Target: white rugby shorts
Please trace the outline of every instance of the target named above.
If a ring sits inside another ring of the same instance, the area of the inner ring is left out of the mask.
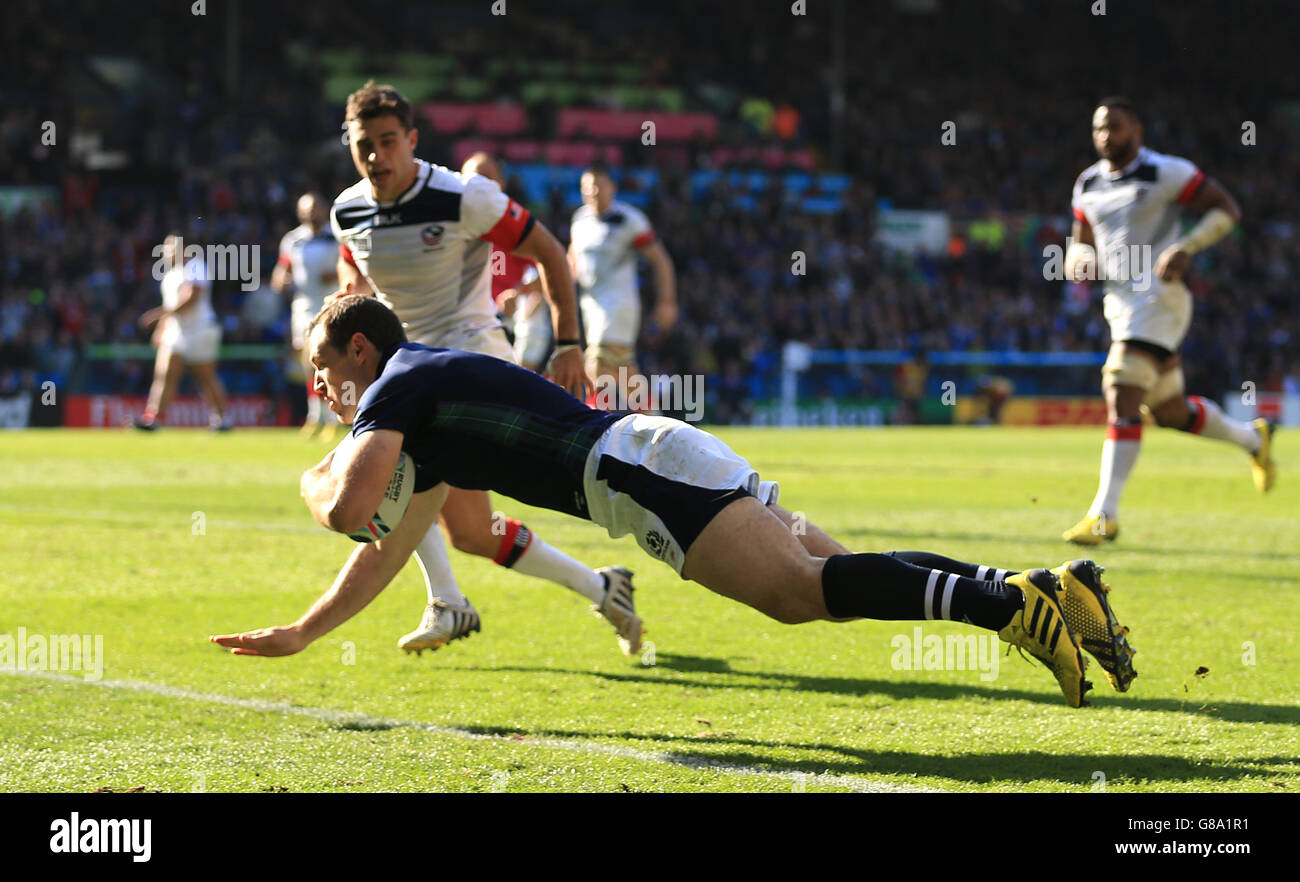
[[[1108,294],[1103,297],[1104,316],[1109,324],[1113,341],[1138,340],[1154,343],[1173,352],[1177,352],[1190,326],[1193,310],[1193,296],[1183,283],[1161,283],[1145,293]]]
[[[777,502],[780,487],[774,481],[761,481],[757,471],[718,438],[689,424],[666,417],[633,413],[618,420],[601,436],[588,455],[584,477],[584,490],[591,520],[606,529],[613,539],[632,533],[640,546],[649,554],[664,561],[681,576],[685,554],[706,525],[728,504],[748,494],[766,505]]]
[[[197,325],[184,325],[172,319],[164,330],[161,341],[162,347],[180,356],[185,364],[203,364],[217,362],[222,335],[221,326],[216,323],[204,323]]]

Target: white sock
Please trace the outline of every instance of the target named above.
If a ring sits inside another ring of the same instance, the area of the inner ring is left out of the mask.
[[[1198,396],[1189,396],[1187,400],[1193,414],[1194,421],[1189,431],[1204,437],[1227,441],[1237,445],[1253,455],[1258,451],[1261,440],[1257,431],[1251,424],[1229,418],[1214,401]]]
[[[458,586],[452,572],[444,539],[438,524],[435,522],[426,533],[415,550],[415,556],[425,580],[428,603],[440,599],[455,606],[463,606],[467,601]]]
[[[1138,458],[1142,426],[1140,422],[1135,425],[1108,425],[1107,436],[1103,444],[1099,486],[1096,497],[1089,509],[1089,515],[1103,514],[1113,521],[1118,519],[1118,504],[1127,480]]]
[[[606,584],[604,576],[552,546],[533,534],[525,550],[516,560],[511,568],[520,573],[549,580],[566,586],[595,603],[601,603],[605,597]]]

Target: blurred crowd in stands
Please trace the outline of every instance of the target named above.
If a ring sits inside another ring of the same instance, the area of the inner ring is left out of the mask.
[[[632,65],[639,89],[671,88],[689,110],[717,115],[717,138],[659,148],[616,144],[623,168],[656,167],[658,183],[647,192],[626,178],[677,265],[681,319],[666,334],[647,318],[641,346],[643,373],[705,373],[715,421],[744,420],[754,400],[775,395],[782,343],[798,339],[820,349],[1102,351],[1109,341],[1096,289],[1043,279],[1043,248],[1065,242],[1073,180],[1095,158],[1088,139],[1091,105],[1102,93],[1127,92],[1142,108],[1148,147],[1190,158],[1234,193],[1245,214],[1236,233],[1193,263],[1196,316],[1183,352],[1190,389],[1217,396],[1249,379],[1261,389],[1300,391],[1300,248],[1295,181],[1300,179],[1300,107],[1281,100],[1300,93],[1284,39],[1296,29],[1207,28],[1205,16],[1232,15],[1218,4],[1191,0],[1177,20],[1146,21],[1104,31],[1117,79],[1061,32],[1095,25],[1064,4],[1036,6],[1032,17],[1015,3],[939,3],[940,17],[899,12],[893,3],[844,4],[841,22],[791,18],[788,3],[750,4],[740,19],[726,4],[661,2],[653,10],[557,1],[547,18],[513,3],[501,19],[484,18],[484,3],[440,4],[438,11],[381,0],[365,6],[241,4],[233,27],[213,3],[210,21],[178,21],[177,4],[144,3],[129,17],[90,3],[74,29],[35,2],[18,0],[28,27],[7,29],[0,43],[20,77],[4,86],[0,126],[0,396],[50,378],[142,393],[152,370],[148,360],[110,360],[85,371],[88,345],[148,342],[136,318],[158,301],[153,249],[175,228],[192,244],[259,245],[264,289],[299,193],[314,187],[331,197],[357,177],[340,137],[341,106],[328,98],[318,57],[326,48],[361,47],[381,58],[404,48],[452,57],[448,82],[490,69],[486,100],[519,100],[522,82],[502,57]],[[759,163],[746,149],[765,145],[812,157],[818,171],[846,174],[851,182],[830,210],[786,198],[777,186],[752,191],[723,179],[692,193],[691,176],[729,149],[738,169]],[[213,298],[229,343],[282,341],[287,333],[287,305],[218,281]],[[879,207],[947,211],[954,225],[944,252],[918,256],[890,253],[875,241],[874,217]],[[579,195],[575,188],[531,199],[529,207],[564,241]],[[893,371],[848,370],[832,391],[855,397],[893,396]],[[542,95],[527,106],[528,138],[554,138],[555,96]],[[456,159],[455,137],[422,130],[419,156],[449,165]],[[47,187],[48,198],[9,208],[7,192]],[[839,80],[833,31],[850,34]],[[241,35],[236,65],[226,56],[228,26]],[[837,126],[830,96],[843,84],[843,121]],[[941,143],[944,122],[954,123],[955,144]],[[807,255],[803,275],[791,271],[795,252]],[[1294,22],[1293,8],[1278,3],[1276,14]],[[382,77],[382,61],[364,67]]]

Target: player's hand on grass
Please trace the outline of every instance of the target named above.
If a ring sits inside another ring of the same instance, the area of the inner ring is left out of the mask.
[[[286,656],[300,652],[307,644],[301,633],[296,626],[275,626],[237,634],[209,636],[209,641],[230,649],[235,655]]]
[[[1191,255],[1175,246],[1171,246],[1161,253],[1157,261],[1154,269],[1159,278],[1164,281],[1171,281],[1181,278],[1190,266]]]
[[[548,376],[559,385],[580,401],[586,399],[587,382],[581,349],[575,347],[553,357],[550,363]]]

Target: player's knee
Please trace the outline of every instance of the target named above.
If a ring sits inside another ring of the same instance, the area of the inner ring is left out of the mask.
[[[453,526],[448,523],[447,528],[448,535],[455,549],[463,553],[487,557],[495,557],[500,541],[498,537],[494,537],[486,526],[482,529],[468,528],[460,524]]]
[[[1178,398],[1164,403],[1151,409],[1151,413],[1157,425],[1166,428],[1184,429],[1187,425],[1189,413],[1185,400]]]
[[[777,580],[779,586],[769,594],[767,607],[763,611],[770,617],[784,624],[799,624],[824,619],[828,616],[822,591],[821,573],[825,560],[807,555],[803,555],[792,572]]]
[[[769,617],[783,624],[796,625],[823,618],[808,604],[802,603],[794,599],[782,597],[774,599],[764,611]]]

